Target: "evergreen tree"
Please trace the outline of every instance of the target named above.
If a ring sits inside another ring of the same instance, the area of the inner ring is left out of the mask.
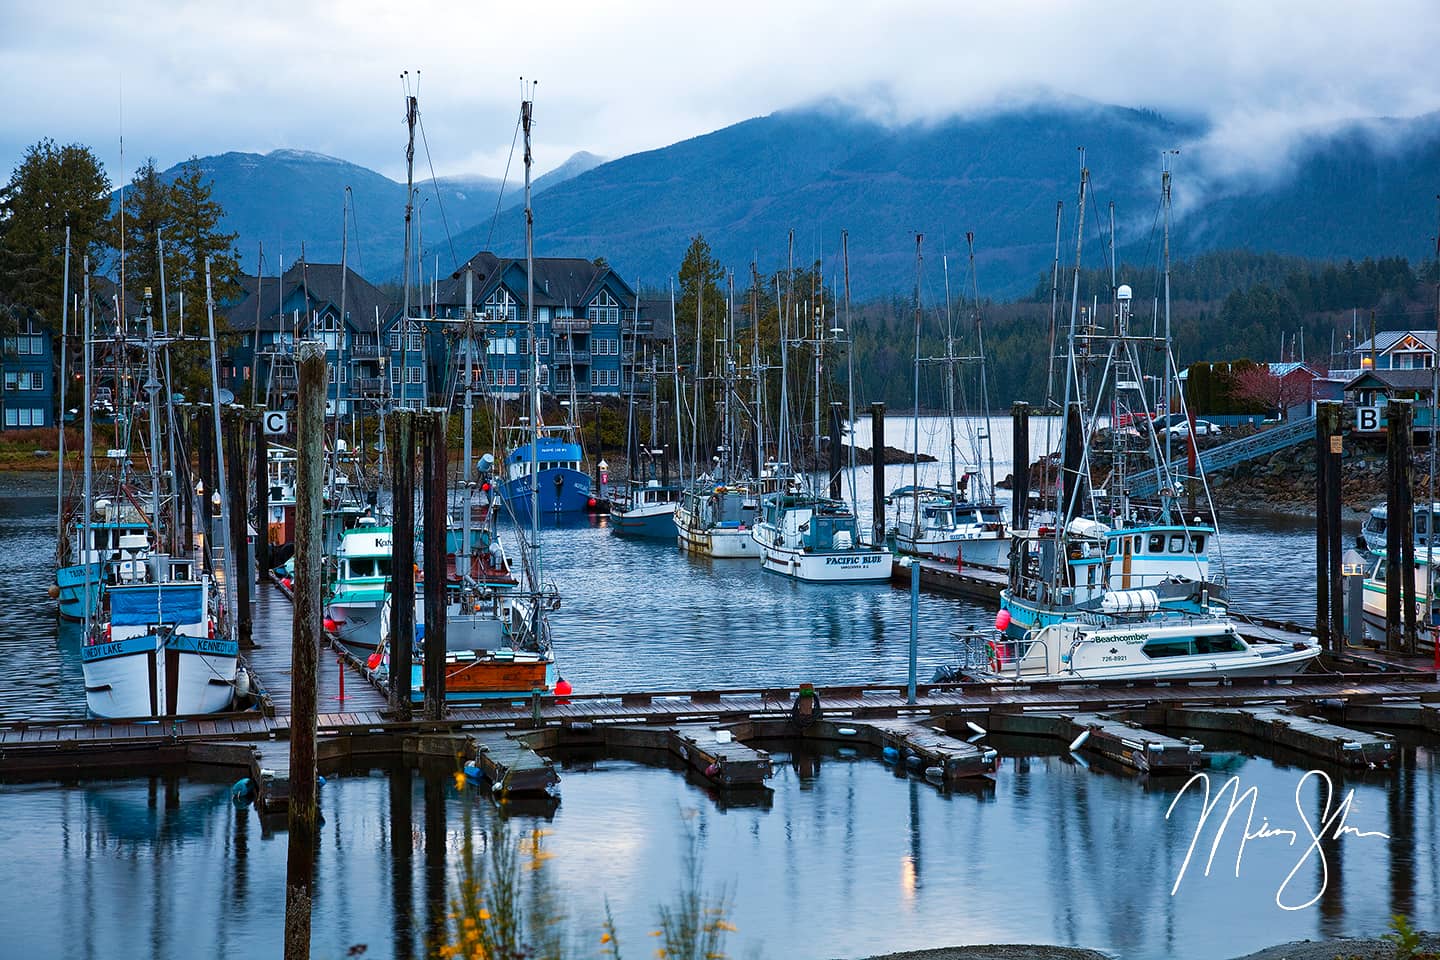
[[[106,242],[110,184],[98,159],[89,148],[78,144],[58,146],[48,138],[29,147],[0,194],[0,299],[32,309],[48,322],[58,323],[63,285],[66,225],[71,231],[71,290],[79,289],[84,256],[88,255],[95,270]]]
[[[171,188],[163,180],[153,158],[149,158],[136,171],[129,185],[123,189],[123,229],[118,209],[112,220],[113,235],[119,237],[123,233],[125,244],[125,268],[127,289],[138,299],[145,288],[151,288],[158,298],[161,288],[157,241],[163,228],[169,228],[172,215]],[[177,263],[174,251],[166,249],[166,281],[173,284],[173,270]]]
[[[169,289],[184,293],[187,315],[194,317],[203,314],[205,299],[205,259],[211,259],[212,291],[218,306],[231,300],[241,292],[237,280],[241,272],[234,244],[237,234],[221,232],[220,225],[225,213],[222,207],[213,197],[213,183],[205,174],[197,157],[191,156],[170,185],[170,224],[166,236],[167,249],[173,244],[176,260],[173,271],[167,254],[167,285]],[[223,322],[217,309],[217,329],[223,329]]]

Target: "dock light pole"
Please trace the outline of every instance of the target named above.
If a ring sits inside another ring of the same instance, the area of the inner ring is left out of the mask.
[[[917,701],[918,638],[919,589],[920,585],[920,566],[918,558],[911,557],[906,561],[910,572],[910,616],[909,659],[907,693],[907,705],[915,705]]]

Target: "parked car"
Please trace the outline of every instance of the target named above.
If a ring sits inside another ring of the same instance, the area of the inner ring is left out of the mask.
[[[1198,419],[1194,421],[1195,434],[1202,437],[1217,436],[1222,432],[1221,426],[1212,422]],[[1188,420],[1181,418],[1177,422],[1167,428],[1167,432],[1172,436],[1187,436],[1190,431],[1190,425]]]

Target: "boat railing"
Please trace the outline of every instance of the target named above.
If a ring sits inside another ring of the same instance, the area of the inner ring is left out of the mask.
[[[1036,637],[1012,638],[996,632],[973,630],[953,631],[951,635],[957,645],[958,661],[962,671],[968,673],[984,673],[1020,679],[1025,672],[1046,673],[1049,661],[1048,646],[1046,640]]]

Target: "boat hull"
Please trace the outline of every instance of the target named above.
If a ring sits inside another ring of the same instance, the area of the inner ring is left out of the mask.
[[[683,526],[677,519],[673,528],[680,546],[690,552],[718,559],[755,559],[762,555],[761,547],[753,538],[749,529],[740,527],[713,527],[708,529]]]
[[[1310,647],[1303,650],[1293,650],[1267,656],[1253,655],[1226,660],[1218,658],[1166,665],[1144,664],[1105,670],[1092,668],[1049,674],[1024,673],[1018,678],[1024,682],[1062,681],[1199,680],[1244,677],[1269,677],[1290,676],[1300,673],[1320,655],[1320,647]],[[1015,682],[1017,678],[1013,672],[981,672],[983,679],[999,682]]]
[[[891,555],[886,551],[860,550],[837,552],[806,552],[765,545],[762,549],[762,565],[766,570],[796,579],[810,582],[827,583],[888,581],[891,576]]]
[[[97,561],[90,563],[87,577],[86,565],[80,564],[58,568],[56,572],[56,583],[58,590],[58,603],[60,616],[70,621],[81,621],[93,616],[99,608],[101,592],[101,563]]]
[[[82,663],[88,711],[94,716],[112,719],[217,713],[232,708],[238,664],[238,644],[234,641],[171,634],[168,639],[157,633],[82,647]]]
[[[671,503],[652,507],[648,506],[629,510],[623,510],[612,507],[610,511],[610,521],[613,530],[620,535],[646,538],[667,539],[675,534],[674,518],[675,512],[675,504]]]
[[[968,538],[922,539],[917,541],[912,538],[897,535],[895,543],[900,552],[943,561],[967,563],[1002,568],[1009,566],[1010,540],[1008,536],[993,536]]]
[[[356,601],[333,602],[327,607],[326,614],[336,625],[333,635],[347,650],[363,659],[376,650],[381,642],[383,622],[388,612],[388,605],[382,600]]]
[[[590,509],[592,494],[591,478],[584,473],[571,469],[558,468],[539,471],[538,491],[539,511],[542,516],[583,514]],[[530,518],[531,496],[529,477],[519,477],[507,481],[502,485],[501,492],[506,505],[518,520],[525,521]]]

